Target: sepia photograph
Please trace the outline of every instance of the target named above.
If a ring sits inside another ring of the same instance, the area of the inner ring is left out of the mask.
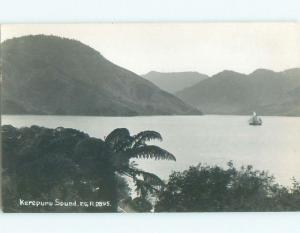
[[[72,24],[1,24],[0,66],[1,82],[1,179],[2,211],[8,213],[148,213],[199,212],[257,212],[300,211],[300,24],[288,22],[220,23],[124,23]]]

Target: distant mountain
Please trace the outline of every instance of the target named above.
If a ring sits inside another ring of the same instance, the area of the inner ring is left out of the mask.
[[[2,113],[7,114],[47,114],[70,115],[88,115],[123,116],[139,115],[200,114],[200,112],[176,97],[160,89],[155,85],[132,72],[116,65],[107,60],[97,51],[78,41],[52,36],[39,35],[35,36],[28,36],[7,40],[1,44],[1,48],[3,67]]]
[[[196,107],[200,108],[206,114],[250,114],[255,111],[262,115],[289,115],[300,116],[300,69],[296,68],[279,72],[263,69],[259,69],[248,75],[239,73],[232,71],[224,71],[204,80],[197,84],[176,93],[178,97]]]
[[[164,73],[153,71],[141,76],[150,81],[162,89],[170,93],[174,93],[188,87],[192,86],[197,83],[209,77],[207,75],[196,72],[178,72]]]

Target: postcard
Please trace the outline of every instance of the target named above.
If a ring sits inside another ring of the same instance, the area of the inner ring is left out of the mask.
[[[2,172],[1,176],[2,212],[88,212],[138,213],[149,212],[221,212],[300,211],[300,202],[300,24],[291,22],[232,23],[109,23],[85,24],[1,24],[1,150]]]

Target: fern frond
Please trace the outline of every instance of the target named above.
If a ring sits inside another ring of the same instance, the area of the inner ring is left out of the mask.
[[[155,131],[151,131],[150,130],[146,131],[143,131],[134,136],[133,137],[135,141],[135,147],[145,144],[146,141],[157,140],[162,141],[162,137],[161,134]]]
[[[157,146],[153,145],[144,145],[144,146],[136,148],[134,148],[129,151],[128,151],[130,155],[130,158],[141,158],[146,159],[165,160],[171,160],[176,161],[176,159],[174,155],[167,151]]]

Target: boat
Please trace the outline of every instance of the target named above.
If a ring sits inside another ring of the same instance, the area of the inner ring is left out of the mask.
[[[262,124],[262,119],[258,116],[257,116],[256,112],[253,112],[253,114],[251,118],[249,120],[249,125],[257,126],[261,126]]]

